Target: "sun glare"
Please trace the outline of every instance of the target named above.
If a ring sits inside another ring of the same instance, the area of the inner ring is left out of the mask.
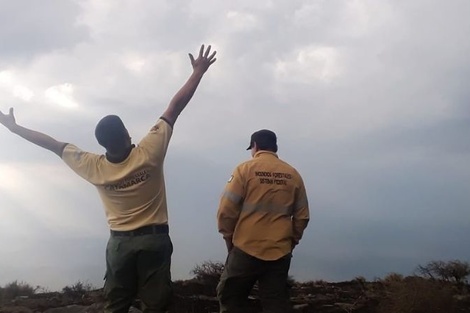
[[[14,74],[10,71],[6,70],[0,72],[0,86],[4,88],[11,93],[13,97],[18,98],[26,102],[30,102],[34,95],[33,91],[27,87],[17,83],[17,79],[15,79]]]
[[[18,98],[27,102],[31,101],[34,95],[34,92],[25,86],[17,85],[13,87],[13,93],[14,97]]]
[[[5,85],[9,85],[11,84],[13,80],[13,76],[11,72],[11,71],[6,70],[4,71],[0,71],[0,84]]]
[[[339,60],[340,59],[339,52],[334,48],[321,46],[319,47],[309,46],[297,51],[288,58],[278,61],[275,66],[276,75],[280,78],[298,80],[305,82],[310,82],[317,80],[328,83],[340,76],[342,71]]]
[[[74,89],[72,84],[66,83],[65,84],[53,86],[49,87],[45,92],[45,96],[48,101],[66,108],[70,108],[72,109],[78,107],[78,103],[73,99],[73,93]]]
[[[259,22],[255,15],[251,14],[234,11],[229,11],[226,15],[227,20],[231,22],[232,27],[236,30],[243,31],[253,30],[259,26]]]
[[[146,60],[143,58],[136,55],[131,55],[133,56],[128,56],[124,58],[123,62],[125,67],[129,70],[135,72],[141,72],[146,64]]]
[[[11,192],[15,192],[21,190],[22,180],[21,173],[20,175],[19,171],[15,170],[13,166],[7,165],[1,165],[0,163],[0,177],[3,179],[0,179],[0,190]]]

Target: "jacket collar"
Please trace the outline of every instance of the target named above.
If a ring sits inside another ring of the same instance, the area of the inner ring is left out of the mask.
[[[278,158],[278,157],[277,153],[270,151],[265,150],[261,150],[257,152],[256,152],[254,156],[254,158],[256,158],[264,156],[273,156],[277,158]]]

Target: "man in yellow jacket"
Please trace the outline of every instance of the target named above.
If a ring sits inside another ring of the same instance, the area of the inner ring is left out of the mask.
[[[228,253],[226,264],[217,289],[221,312],[244,312],[247,304],[248,296],[256,281],[259,285],[259,293],[264,312],[291,312],[292,308],[289,299],[287,281],[293,249],[298,244],[309,221],[309,210],[305,186],[299,173],[291,166],[277,157],[277,138],[275,133],[269,130],[263,129],[252,134],[250,144],[247,150],[251,150],[252,159],[237,166],[229,180],[221,198],[217,216],[219,230],[226,242]]]

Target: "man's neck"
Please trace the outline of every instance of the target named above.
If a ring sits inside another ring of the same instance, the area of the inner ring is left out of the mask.
[[[121,153],[116,153],[114,154],[107,151],[105,155],[107,160],[112,163],[120,163],[127,159],[132,150],[135,146],[136,145],[131,145],[130,147]]]

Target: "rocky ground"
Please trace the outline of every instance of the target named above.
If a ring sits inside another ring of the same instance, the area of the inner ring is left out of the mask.
[[[470,312],[470,299],[468,286],[456,288],[448,285],[429,284],[422,280],[414,280],[394,282],[366,282],[360,278],[349,282],[335,283],[322,282],[294,283],[291,289],[291,299],[296,312],[335,313],[371,313],[375,312],[382,313],[447,313]],[[103,312],[103,300],[102,290],[94,290],[85,292],[59,292],[35,294],[28,297],[21,296],[8,300],[3,299],[0,309],[0,313],[34,313],[38,312],[53,313],[94,313]],[[205,313],[218,312],[218,305],[215,295],[215,284],[194,280],[175,282],[175,291],[174,304],[170,312],[175,313]],[[252,308],[247,313],[261,311],[255,287],[253,294],[250,298]],[[136,313],[141,312],[137,301],[130,312]]]

